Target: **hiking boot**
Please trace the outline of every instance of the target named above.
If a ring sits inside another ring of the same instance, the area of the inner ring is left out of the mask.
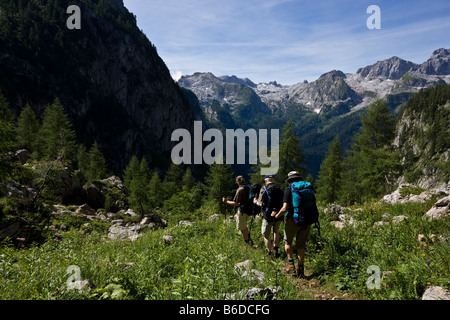
[[[304,265],[299,265],[298,267],[296,276],[300,278],[304,278]]]
[[[293,260],[292,262],[288,262],[287,268],[285,268],[285,272],[288,274],[290,274],[294,276],[295,276],[296,272],[295,266]]]
[[[273,255],[275,258],[279,258],[280,257],[280,253],[278,251],[278,247],[274,247],[273,251]]]

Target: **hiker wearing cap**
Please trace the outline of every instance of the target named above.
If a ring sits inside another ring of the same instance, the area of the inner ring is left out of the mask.
[[[241,176],[236,177],[236,182],[239,187],[237,190],[233,200],[231,201],[227,200],[224,196],[222,199],[223,203],[234,206],[238,208],[235,218],[237,223],[236,222],[237,229],[241,232],[245,242],[248,244],[252,244],[252,242],[247,225],[250,215],[244,212],[247,210],[245,209],[249,204],[249,189],[247,185],[246,180]]]
[[[301,226],[294,221],[294,211],[292,189],[292,184],[303,180],[301,176],[297,171],[290,171],[287,180],[290,186],[286,188],[284,192],[283,205],[280,211],[275,216],[277,219],[287,212],[286,217],[284,235],[285,248],[288,259],[288,265],[287,272],[291,273],[295,276],[304,277],[304,266],[305,250],[310,231],[311,225],[306,225]],[[295,236],[296,240],[296,244],[298,263],[298,268],[296,271],[293,256],[293,248],[292,244]]]
[[[254,202],[259,206],[262,207],[263,216],[261,232],[264,237],[264,240],[268,256],[271,257],[272,255],[277,258],[279,257],[278,247],[279,241],[279,229],[284,217],[282,216],[276,219],[274,216],[281,208],[283,204],[283,191],[280,185],[274,183],[274,179],[273,175],[265,175],[265,185],[261,189],[257,200],[255,196]]]

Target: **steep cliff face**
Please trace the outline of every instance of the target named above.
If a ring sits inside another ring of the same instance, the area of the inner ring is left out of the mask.
[[[400,182],[415,183],[425,188],[434,187],[440,184],[450,183],[450,85],[444,84],[440,86],[423,89],[407,102],[400,114],[397,120],[396,131],[394,142],[395,147],[399,150],[405,170]]]
[[[159,165],[159,155],[169,156],[173,144],[170,140],[172,131],[179,128],[191,129],[194,119],[193,113],[179,87],[172,79],[166,66],[157,53],[156,49],[137,27],[135,18],[124,6],[121,0],[97,1],[29,1],[26,6],[20,6],[13,1],[4,0],[0,4],[0,20],[2,27],[0,31],[0,88],[18,113],[28,103],[40,116],[46,106],[57,97],[61,100],[82,142],[89,146],[94,140],[98,142],[111,167],[119,172],[125,167],[132,155],[145,156],[152,165]],[[81,11],[81,30],[69,30],[66,26],[66,21],[69,16],[66,12],[67,6],[77,4]]]

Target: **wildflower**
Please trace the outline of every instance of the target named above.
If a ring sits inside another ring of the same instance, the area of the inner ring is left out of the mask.
[[[27,239],[24,238],[16,238],[17,241],[23,242]]]
[[[426,254],[422,254],[423,258],[425,255]]]
[[[57,233],[56,232],[55,237],[61,237],[61,234]]]
[[[427,266],[429,266],[430,262],[430,260],[427,260]]]
[[[65,225],[61,225],[60,228],[60,229],[65,230],[67,227]]]
[[[59,241],[57,237],[56,237],[52,240],[54,240],[54,242],[58,243]]]
[[[53,225],[49,228],[51,228],[51,231],[57,231],[57,228]]]

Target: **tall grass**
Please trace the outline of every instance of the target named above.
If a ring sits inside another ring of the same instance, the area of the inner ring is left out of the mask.
[[[279,299],[314,299],[307,291],[298,290],[297,282],[281,273],[286,256],[282,251],[282,258],[277,260],[266,259],[263,241],[260,231],[261,219],[255,219],[252,226],[252,236],[259,249],[245,245],[234,223],[228,224],[222,219],[210,222],[202,218],[194,221],[192,226],[178,226],[172,221],[169,229],[144,232],[136,241],[114,241],[106,238],[105,227],[99,222],[91,233],[79,232],[79,222],[72,221],[73,226],[56,231],[61,235],[55,239],[54,231],[49,233],[48,240],[44,244],[18,249],[4,242],[0,247],[0,299],[198,299],[225,299],[235,292],[237,299],[251,287],[282,287],[275,297]],[[347,226],[341,231],[329,224],[335,217],[321,213],[321,238],[313,228],[307,250],[305,266],[308,271],[325,286],[353,294],[365,299],[419,299],[427,286],[436,285],[450,288],[449,265],[450,261],[449,236],[450,218],[430,222],[421,218],[431,206],[430,202],[425,204],[381,205],[377,203],[369,203],[350,213],[359,223],[355,226]],[[248,259],[255,261],[255,269],[265,273],[264,282],[258,283],[235,272],[235,264]],[[91,286],[80,291],[68,288],[67,282],[70,276],[67,272],[70,265],[79,266],[81,280],[89,280]],[[382,279],[380,289],[369,289],[366,282],[370,275],[366,269],[374,265],[379,267]],[[374,222],[382,220],[383,213],[408,216],[405,220],[396,225],[391,223],[381,226],[374,226]],[[163,237],[168,232],[175,238],[170,244],[164,242]],[[423,241],[418,241],[418,234],[424,234]]]

